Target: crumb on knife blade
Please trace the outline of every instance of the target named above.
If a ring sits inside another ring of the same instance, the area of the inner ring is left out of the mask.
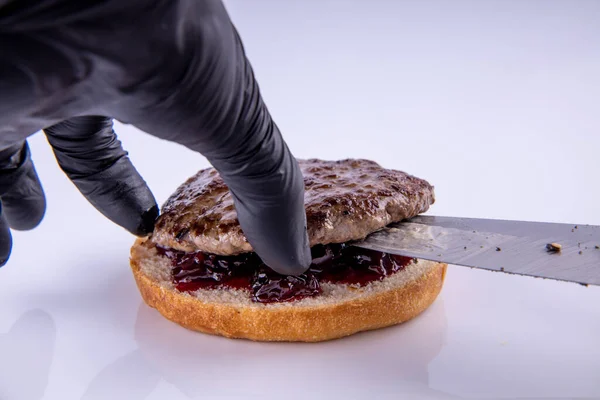
[[[546,249],[550,252],[560,252],[562,249],[562,245],[561,245],[558,243],[549,243],[546,245]]]

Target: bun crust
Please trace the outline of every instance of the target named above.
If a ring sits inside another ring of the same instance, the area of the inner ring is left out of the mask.
[[[144,301],[168,319],[186,328],[204,333],[259,341],[289,341],[314,342],[330,340],[369,330],[377,329],[405,322],[417,316],[434,302],[443,287],[447,264],[437,263],[420,260],[409,268],[379,282],[372,283],[363,288],[349,287],[345,285],[329,285],[329,294],[322,299],[318,297],[290,303],[268,304],[255,304],[229,289],[218,289],[192,295],[180,292],[173,288],[168,279],[168,263],[166,259],[161,259],[145,239],[138,239],[131,250],[130,263],[136,283]]]

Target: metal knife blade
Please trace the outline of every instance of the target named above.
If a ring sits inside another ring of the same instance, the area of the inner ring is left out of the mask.
[[[368,236],[365,240],[352,243],[356,246],[406,256],[458,265],[517,274],[579,283],[586,285],[600,285],[600,226],[588,225],[466,218],[422,215],[403,222],[393,224]],[[557,243],[562,246],[560,251],[553,252],[548,250],[546,246],[551,243]]]

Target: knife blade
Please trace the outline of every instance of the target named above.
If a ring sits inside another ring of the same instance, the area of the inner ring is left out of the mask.
[[[589,225],[468,218],[422,215],[405,221],[392,224],[381,230],[373,233],[361,241],[353,242],[354,246],[405,256],[457,265],[529,276],[579,283],[585,285],[600,285],[600,226]],[[547,249],[547,245],[553,243],[560,244],[560,251]]]

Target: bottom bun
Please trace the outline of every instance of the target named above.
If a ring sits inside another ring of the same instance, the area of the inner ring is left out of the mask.
[[[380,281],[376,281],[360,287],[354,285],[321,283],[323,293],[317,296],[291,302],[264,304],[251,302],[249,290],[223,289],[201,289],[192,293],[178,292],[171,282],[171,265],[168,259],[159,255],[148,239],[138,239],[131,250],[131,266],[137,285],[144,300],[148,305],[156,309],[166,318],[188,329],[231,338],[241,338],[259,341],[289,341],[316,342],[339,338],[363,331],[372,330],[402,323],[415,317],[428,308],[438,296],[443,285],[447,264],[418,260],[408,265],[402,270]]]

